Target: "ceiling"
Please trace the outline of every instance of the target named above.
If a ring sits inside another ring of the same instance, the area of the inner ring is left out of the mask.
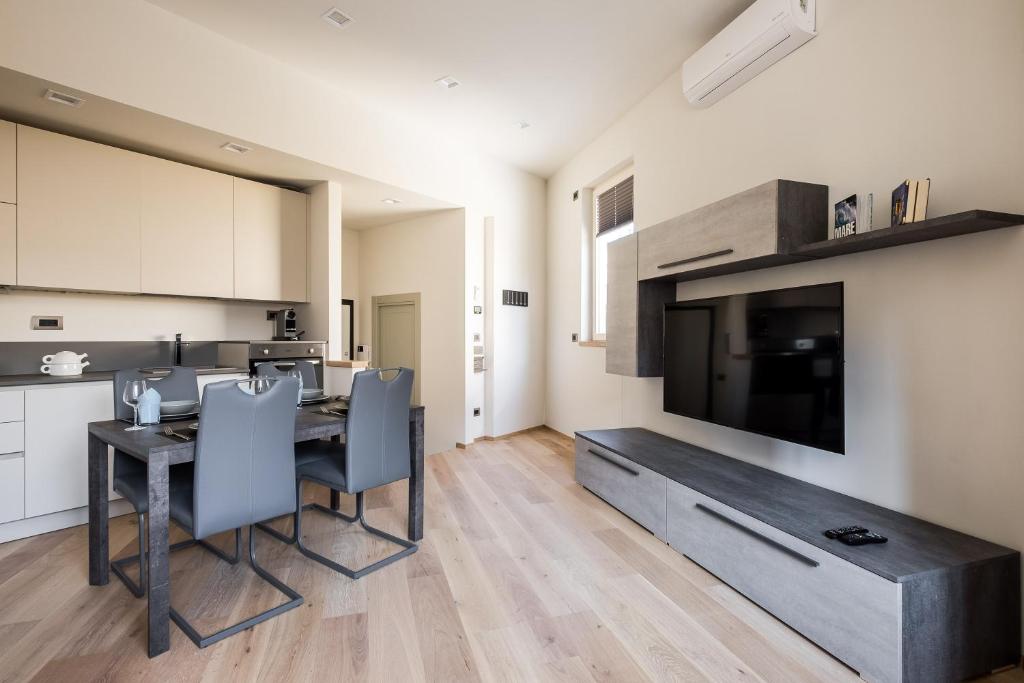
[[[452,204],[241,140],[43,80],[0,67],[0,118],[251,179],[301,189],[326,180],[338,181],[342,187],[342,219],[344,228],[360,230],[417,217],[433,211],[455,208]],[[79,109],[56,104],[42,98],[48,88],[84,97],[86,101]],[[224,151],[219,147],[229,141],[239,142],[253,149],[244,155]],[[383,199],[398,199],[401,204],[385,204]]]
[[[147,0],[237,42],[299,68],[340,89],[390,111],[412,114],[424,125],[441,134],[463,138],[469,145],[546,178],[673,72],[697,48],[751,4],[752,0],[638,0],[630,3],[596,0],[521,0],[515,3],[475,0]],[[342,29],[320,19],[333,3],[354,20]],[[444,90],[433,82],[448,75],[462,82],[457,88]],[[521,120],[531,125],[520,130]]]

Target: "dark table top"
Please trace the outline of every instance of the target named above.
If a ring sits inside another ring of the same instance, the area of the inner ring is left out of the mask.
[[[891,581],[902,582],[914,575],[1019,554],[1014,550],[742,461],[643,429],[630,428],[578,432],[580,436],[737,510]],[[849,546],[822,536],[825,529],[857,524],[888,537],[888,544]]]
[[[194,417],[180,420],[167,421],[135,431],[125,431],[127,423],[117,420],[104,421],[88,423],[88,432],[109,445],[146,462],[151,453],[164,452],[168,453],[169,465],[194,461],[195,441],[185,441],[163,434],[163,428],[169,425],[177,432],[194,436],[196,433],[187,426],[196,423],[199,418]],[[345,402],[329,402],[302,407],[296,414],[295,442],[306,441],[343,434],[345,430],[346,418],[339,415],[326,415],[320,412],[321,408],[343,411],[346,407]],[[423,406],[413,405],[410,410],[410,421],[423,411]]]
[[[33,374],[7,375],[0,375],[0,387],[77,383],[104,381],[112,381],[114,371],[100,371],[90,372],[86,370],[81,375],[73,376],[57,376],[39,373]],[[244,369],[229,367],[217,367],[213,368],[196,368],[197,376],[227,374],[248,374],[248,369]],[[160,377],[168,373],[154,372],[153,377]]]

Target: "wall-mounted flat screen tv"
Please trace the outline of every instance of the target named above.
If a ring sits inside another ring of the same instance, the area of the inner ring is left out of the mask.
[[[844,428],[843,293],[842,282],[761,292],[666,304],[664,324],[664,411],[838,453],[845,451]]]

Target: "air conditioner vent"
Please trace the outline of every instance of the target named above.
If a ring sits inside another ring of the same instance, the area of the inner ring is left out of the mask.
[[[329,23],[339,28],[344,28],[354,20],[336,7],[332,7],[323,14],[322,18]]]
[[[238,143],[232,142],[228,142],[221,146],[223,150],[239,154],[245,154],[251,151],[251,148]]]
[[[48,89],[44,94],[44,98],[52,102],[76,108],[82,106],[84,103],[84,99],[73,95],[56,91],[52,89]]]

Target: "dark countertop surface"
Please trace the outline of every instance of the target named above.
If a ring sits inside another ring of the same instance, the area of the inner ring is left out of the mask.
[[[80,376],[55,376],[43,374],[0,375],[0,387],[24,386],[109,381],[113,379],[114,371],[103,371],[89,372],[87,368]],[[248,374],[248,369],[228,367],[200,367],[196,369],[198,376],[225,374]],[[155,378],[167,373],[153,372]]]
[[[993,559],[1019,555],[1017,551],[760,467],[643,429],[626,428],[577,432],[578,436],[597,444],[756,519],[891,581],[902,582],[921,573],[964,566]],[[825,529],[857,524],[888,537],[888,544],[849,546],[821,535]]]

